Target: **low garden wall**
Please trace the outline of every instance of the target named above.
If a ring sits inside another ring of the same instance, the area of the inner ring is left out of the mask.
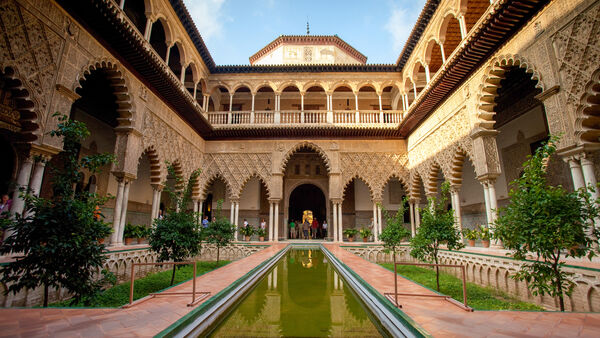
[[[510,276],[520,269],[521,265],[527,262],[516,260],[506,257],[471,252],[442,250],[439,255],[441,264],[465,264],[468,282],[501,290],[521,300],[537,304],[549,310],[558,310],[558,299],[548,296],[533,296],[527,287],[527,283],[513,280]],[[571,278],[576,284],[571,296],[565,298],[565,304],[566,310],[571,311],[600,312],[600,269],[589,268],[572,265],[568,265],[563,269],[571,274]],[[393,261],[390,254],[385,253],[383,247],[379,245],[368,245],[364,246],[344,246],[345,249],[369,261],[376,263],[388,263]],[[409,246],[403,246],[397,257],[397,261],[416,262],[409,254]],[[460,278],[460,270],[448,268],[443,270]]]
[[[131,267],[133,263],[147,263],[156,262],[157,258],[156,254],[149,250],[149,246],[145,245],[123,250],[116,250],[107,252],[107,259],[104,266],[106,269],[114,274],[119,282],[129,280],[131,275]],[[42,304],[43,289],[39,288],[32,290],[23,290],[16,294],[9,293],[5,296],[6,285],[0,283],[0,307],[36,306]],[[266,247],[266,245],[258,245],[237,243],[220,249],[220,260],[236,260],[250,255]],[[135,268],[136,279],[144,277],[150,273],[162,270],[170,269],[172,265],[165,265],[163,266],[139,266]],[[194,260],[209,261],[216,260],[216,247],[211,244],[203,244],[201,254]],[[69,294],[66,290],[62,290],[51,289],[49,293],[49,303],[60,301],[69,298]]]

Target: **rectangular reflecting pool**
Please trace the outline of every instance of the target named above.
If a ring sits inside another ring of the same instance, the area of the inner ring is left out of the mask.
[[[233,309],[210,334],[211,337],[277,337],[281,336],[308,337],[328,336],[333,337],[378,337],[387,335],[355,294],[343,281],[320,249],[291,249],[285,255],[265,276]]]

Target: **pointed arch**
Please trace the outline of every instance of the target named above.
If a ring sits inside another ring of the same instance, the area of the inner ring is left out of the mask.
[[[342,192],[344,193],[349,185],[350,184],[355,180],[361,180],[368,188],[370,193],[370,197],[372,201],[375,197],[375,190],[371,182],[363,177],[363,176],[359,174],[354,174],[356,175],[352,176],[344,181],[342,187],[343,185]]]
[[[219,172],[213,174],[207,178],[203,180],[198,180],[199,191],[198,195],[201,199],[205,199],[207,190],[216,180],[222,180],[225,184],[226,190],[226,194],[231,198],[238,195],[234,195],[232,186],[230,182]]]
[[[162,161],[158,154],[158,152],[155,147],[151,145],[144,150],[138,159],[138,169],[139,167],[139,163],[144,155],[147,156],[150,163],[150,180],[152,184],[159,184],[163,182],[166,178],[166,172],[161,165]]]
[[[585,143],[598,143],[600,135],[600,69],[597,69],[593,74],[590,80],[586,85],[576,110],[575,131],[575,135],[580,142]]]
[[[451,161],[450,175],[447,179],[453,185],[459,186],[462,185],[463,179],[463,167],[467,159],[472,163],[473,163],[472,159],[469,156],[468,152],[459,147],[454,151]]]
[[[442,168],[440,164],[434,161],[430,166],[428,170],[427,179],[426,183],[425,188],[427,194],[435,194],[439,193],[438,188],[438,178],[440,174],[444,175]]]
[[[19,121],[21,129],[19,132],[24,141],[28,142],[32,142],[36,140],[40,132],[39,123],[39,103],[31,94],[35,92],[32,91],[28,82],[20,80],[22,79],[16,67],[5,67],[0,74],[5,85],[4,90],[8,91],[14,99],[15,104],[15,108],[19,113]]]
[[[543,91],[545,89],[539,73],[525,58],[518,55],[504,55],[494,58],[489,62],[479,88],[479,92],[477,100],[478,104],[477,117],[477,126],[484,129],[493,130],[494,125],[495,107],[496,106],[495,99],[498,95],[498,90],[500,86],[500,82],[505,78],[505,73],[512,67],[524,68],[525,72],[531,75],[531,79],[537,82],[535,86]]]
[[[242,182],[239,187],[239,191],[235,195],[241,196],[242,193],[247,183],[254,178],[258,179],[264,186],[266,189],[268,198],[270,198],[271,194],[270,187],[268,183],[268,179],[264,177],[263,177],[258,173],[254,170],[253,172],[246,176],[241,182]]]
[[[135,114],[131,96],[129,90],[128,80],[116,61],[107,59],[97,59],[87,64],[78,75],[72,87],[73,92],[82,87],[83,83],[90,74],[96,70],[104,70],[110,83],[113,93],[116,97],[117,111],[119,118],[117,119],[119,127],[131,127],[135,118]]]
[[[328,172],[331,172],[331,162],[328,155],[322,148],[317,145],[313,143],[308,141],[298,143],[290,149],[283,158],[281,163],[279,166],[280,173],[284,173],[288,162],[292,155],[302,148],[307,148],[312,150],[316,152],[322,159],[326,167]]]
[[[410,180],[410,184],[409,195],[411,199],[418,201],[419,201],[425,196],[421,196],[421,187],[422,187],[424,183],[421,177],[421,176],[415,168],[412,173]]]

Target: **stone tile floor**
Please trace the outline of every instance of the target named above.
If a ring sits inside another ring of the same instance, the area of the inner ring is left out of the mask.
[[[436,337],[600,337],[600,313],[568,313],[546,312],[500,311],[483,311],[467,312],[444,300],[419,297],[398,297],[399,303],[403,305],[402,311],[410,317],[429,333]],[[388,292],[392,293],[394,289],[394,281],[393,272],[351,253],[335,244],[324,244],[334,255],[358,274],[381,294]],[[399,292],[428,294],[433,292],[404,278],[398,277],[398,284]]]
[[[154,298],[128,309],[0,309],[0,337],[98,337],[103,336],[126,337],[153,336],[163,330],[193,309],[186,305],[190,300],[190,296],[166,296]],[[437,337],[500,337],[504,336],[537,337],[600,337],[600,314],[576,313],[497,311],[478,311],[469,313],[443,300],[411,297],[399,297],[404,312],[429,333]],[[231,263],[221,268],[198,277],[196,281],[199,290],[215,294],[288,244],[278,243],[247,257]],[[393,292],[393,273],[373,263],[367,261],[334,244],[323,243],[329,250],[381,293]],[[399,289],[408,292],[428,293],[432,291],[399,277]],[[176,287],[169,291],[191,291],[191,281]]]

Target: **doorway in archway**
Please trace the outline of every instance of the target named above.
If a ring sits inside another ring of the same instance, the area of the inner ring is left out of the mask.
[[[292,192],[289,199],[289,209],[288,211],[289,219],[301,224],[303,217],[304,211],[311,211],[313,217],[316,217],[320,225],[321,225],[326,215],[326,203],[325,196],[322,190],[315,185],[311,184],[302,184],[295,188]]]

